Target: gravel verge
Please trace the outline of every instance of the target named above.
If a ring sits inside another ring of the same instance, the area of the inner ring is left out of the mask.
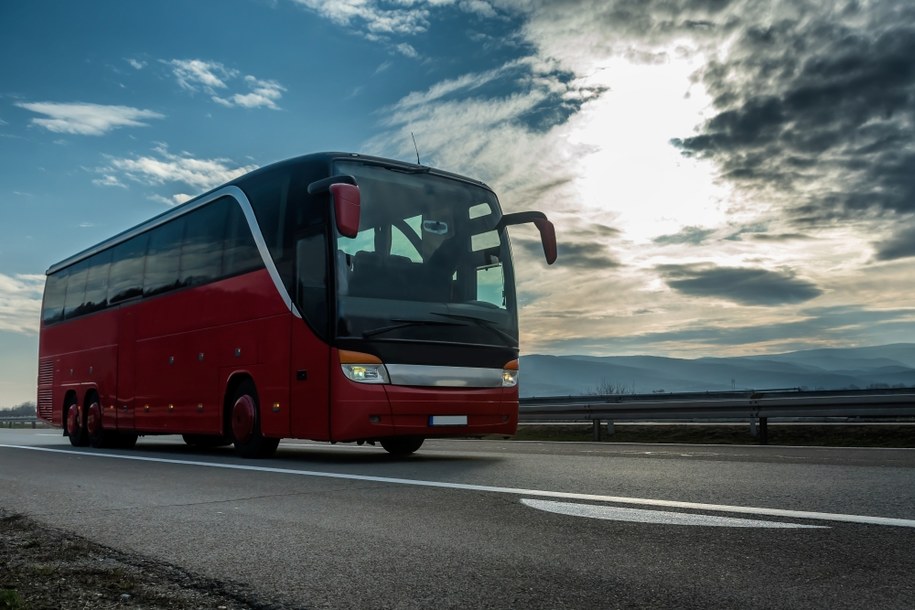
[[[284,610],[289,607],[253,599],[249,592],[239,585],[211,580],[166,563],[140,556],[127,554],[92,542],[67,532],[44,526],[24,516],[7,514],[0,511],[0,610],[103,609],[139,608],[151,610],[179,609],[252,610]]]

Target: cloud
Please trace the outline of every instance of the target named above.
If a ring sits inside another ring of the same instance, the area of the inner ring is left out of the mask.
[[[418,59],[420,55],[413,45],[403,41],[403,37],[415,37],[428,32],[437,13],[441,14],[445,9],[454,8],[465,14],[474,15],[483,19],[493,19],[499,17],[499,10],[494,6],[498,3],[484,0],[433,0],[426,2],[411,0],[338,0],[331,2],[324,0],[291,0],[296,4],[341,27],[368,40],[386,44],[391,51],[409,58]],[[514,10],[515,6],[507,9]]]
[[[38,330],[42,297],[45,275],[21,274],[9,275],[0,273],[0,332],[4,331],[16,333],[35,334]]]
[[[228,107],[237,106],[247,108],[253,108],[264,107],[276,110],[280,108],[275,102],[280,99],[286,89],[275,81],[263,81],[247,75],[245,81],[251,92],[244,94],[235,94],[227,98],[213,95],[213,100]]]
[[[203,192],[256,169],[257,165],[239,165],[225,158],[205,159],[196,158],[186,153],[176,154],[169,152],[165,146],[159,146],[154,149],[154,154],[123,158],[112,158],[107,166],[102,167],[96,170],[104,176],[103,180],[112,180],[120,182],[124,179],[147,186],[156,186],[168,184],[182,184],[190,187],[197,191]],[[167,199],[170,205],[174,205],[177,199]],[[175,193],[175,197],[187,197],[184,195]]]
[[[43,102],[22,102],[15,105],[38,114],[44,115],[48,118],[34,118],[31,122],[52,132],[79,135],[103,135],[117,128],[148,126],[143,120],[164,118],[164,115],[154,111],[124,106],[75,102],[71,103]]]
[[[714,234],[715,230],[703,229],[693,226],[687,226],[676,234],[664,235],[657,237],[653,240],[655,244],[662,245],[684,244],[699,245],[705,242],[707,238]]]
[[[278,81],[260,79],[250,75],[243,75],[237,70],[228,67],[218,62],[195,59],[175,59],[163,62],[170,66],[178,84],[181,88],[194,93],[201,92],[209,96],[216,103],[228,107],[280,109],[278,102],[286,90]]]
[[[175,59],[168,62],[179,85],[186,90],[195,92],[202,90],[212,95],[215,90],[228,88],[225,80],[234,78],[238,75],[237,71],[228,69],[220,63],[196,59],[182,60]]]
[[[571,268],[601,270],[610,269],[620,266],[620,262],[609,252],[607,244],[599,242],[560,242],[557,247],[557,260],[560,260],[562,268]],[[539,240],[525,239],[513,239],[512,243],[524,249],[532,258],[543,257],[543,246]]]
[[[778,272],[762,269],[725,267],[703,264],[694,265],[663,265],[658,267],[658,271],[670,287],[686,295],[722,299],[746,305],[757,306],[775,306],[785,304],[802,302],[815,298],[824,292],[813,283],[799,278],[790,272]]]
[[[905,332],[915,320],[915,309],[900,308],[875,310],[855,307],[806,308],[783,320],[762,324],[751,318],[738,326],[711,320],[700,320],[690,326],[659,331],[637,331],[608,339],[591,335],[557,341],[554,346],[555,353],[642,354],[670,353],[689,358],[701,353],[719,355],[723,353],[742,355],[776,353],[823,347],[846,347],[895,343],[900,332]]]
[[[323,0],[292,0],[297,4],[338,25],[351,28],[357,31],[364,28],[370,35],[411,35],[426,31],[429,26],[429,8],[409,2],[400,2],[361,0],[337,0],[330,2]]]
[[[889,239],[883,240],[874,244],[877,260],[885,261],[911,257],[915,257],[915,224],[904,226],[896,231]]]
[[[98,186],[127,188],[127,186],[123,183],[115,176],[110,174],[106,174],[99,178],[91,181]]]
[[[915,96],[915,8],[881,0],[864,4],[853,2],[826,3],[802,2],[779,5],[770,18],[756,20],[736,18],[735,40],[727,53],[722,53],[697,74],[713,97],[715,113],[698,126],[697,134],[671,139],[684,154],[714,161],[723,176],[751,192],[762,193],[779,202],[796,224],[811,225],[839,219],[867,218],[876,213],[915,213],[915,150],[910,144],[915,138],[912,110]],[[760,17],[751,10],[747,17]]]
[[[473,62],[474,69],[429,81],[378,112],[381,133],[364,143],[368,153],[415,160],[409,132],[415,133],[423,163],[480,178],[493,187],[507,211],[543,209],[556,224],[560,252],[556,266],[547,269],[535,233],[513,229],[524,350],[553,350],[576,344],[607,353],[636,350],[638,342],[669,353],[696,355],[695,349],[732,353],[816,345],[828,323],[846,324],[840,315],[799,314],[799,307],[808,303],[856,312],[881,311],[887,303],[904,302],[913,233],[906,231],[915,197],[907,195],[915,160],[909,65],[892,58],[908,58],[908,31],[915,23],[915,9],[885,0],[864,4],[843,0],[826,4],[805,0],[762,4],[741,0],[632,3],[624,0],[493,0],[494,21],[473,20],[466,39],[498,44],[489,63]],[[888,311],[878,330],[858,323],[852,340],[871,344],[903,328],[912,337],[912,312]],[[399,8],[424,8],[430,33],[456,24],[453,11],[404,2]],[[386,39],[388,45],[406,39],[426,54],[437,53],[416,32]],[[827,339],[842,342],[840,326]]]

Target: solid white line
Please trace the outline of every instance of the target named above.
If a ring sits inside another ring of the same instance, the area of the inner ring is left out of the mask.
[[[51,453],[69,454],[84,457],[93,457],[203,467],[332,479],[365,481],[390,484],[514,495],[635,505],[742,514],[758,515],[791,519],[800,519],[915,528],[915,520],[883,517],[739,506],[614,496],[493,486],[365,475],[301,470],[241,464],[231,464],[139,456],[122,454],[105,454],[88,451],[0,444],[0,448],[19,449]]]

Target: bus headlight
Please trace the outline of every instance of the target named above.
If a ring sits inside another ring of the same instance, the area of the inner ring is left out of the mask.
[[[388,373],[385,366],[378,357],[368,354],[344,350],[340,350],[339,355],[341,367],[342,371],[347,378],[355,382],[373,384],[385,384],[390,383]]]
[[[519,365],[518,360],[514,360],[505,364],[502,371],[502,387],[515,387],[518,382]]]

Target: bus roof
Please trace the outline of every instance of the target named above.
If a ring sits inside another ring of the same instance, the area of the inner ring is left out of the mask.
[[[212,193],[229,186],[242,187],[247,180],[262,173],[287,166],[292,167],[308,162],[328,162],[328,168],[331,162],[344,159],[381,165],[414,173],[426,173],[471,183],[491,190],[489,186],[480,181],[460,175],[426,166],[386,158],[347,152],[319,152],[292,158],[261,167],[214,188],[170,209],[52,265],[46,270],[46,276],[55,273],[91,256],[114,246],[196,208],[200,202]]]

